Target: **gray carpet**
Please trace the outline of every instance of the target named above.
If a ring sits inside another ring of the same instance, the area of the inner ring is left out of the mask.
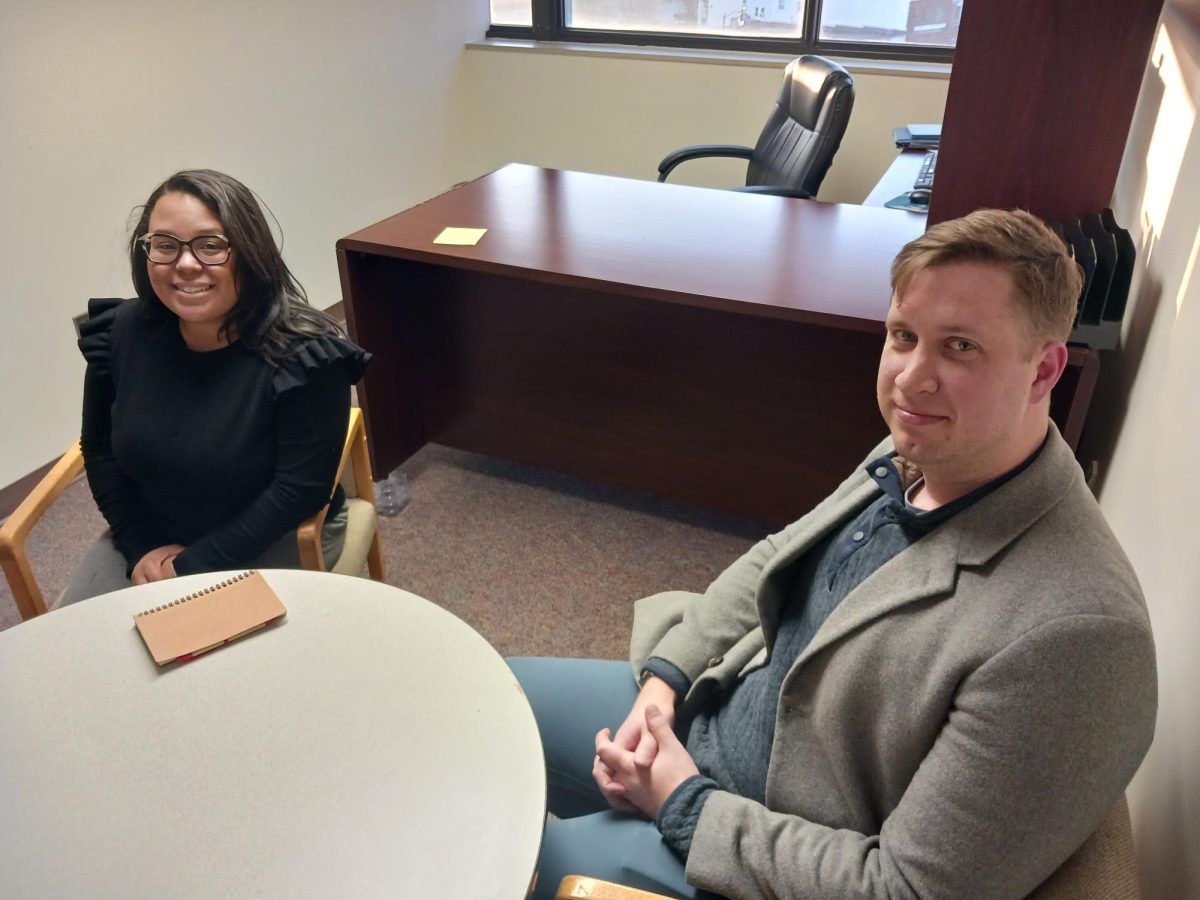
[[[408,479],[410,502],[397,517],[380,520],[388,582],[434,601],[472,625],[503,654],[624,658],[635,599],[665,589],[703,589],[720,571],[770,530],[764,524],[666,501],[645,494],[589,483],[551,472],[429,444],[401,467]],[[81,553],[104,527],[83,479],[72,485],[32,532],[28,543],[32,565],[47,597],[58,596]],[[6,581],[0,580],[0,629],[20,622]]]

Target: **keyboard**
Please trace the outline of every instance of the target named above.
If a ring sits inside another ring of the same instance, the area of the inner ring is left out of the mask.
[[[929,150],[921,164],[918,175],[913,186],[913,190],[922,189],[931,189],[934,181],[934,176],[938,152],[937,150]]]

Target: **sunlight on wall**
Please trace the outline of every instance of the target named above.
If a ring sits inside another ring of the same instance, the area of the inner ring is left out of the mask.
[[[1196,116],[1196,111],[1171,38],[1165,26],[1160,24],[1150,62],[1157,71],[1164,91],[1146,157],[1146,184],[1142,208],[1145,242],[1149,247],[1162,232]]]
[[[1200,256],[1200,231],[1197,231],[1188,260],[1175,301],[1176,309],[1176,319],[1178,319],[1183,310],[1183,306],[1186,298],[1193,293],[1191,289],[1198,256]]]
[[[1150,900],[1200,897],[1200,760],[1200,709],[1195,700],[1195,685],[1200,682],[1200,654],[1196,653],[1200,624],[1200,556],[1196,552],[1194,511],[1200,502],[1200,483],[1185,477],[1200,439],[1200,419],[1193,412],[1200,389],[1200,356],[1195,350],[1200,328],[1200,196],[1200,132],[1195,116],[1200,103],[1200,20],[1191,15],[1199,0],[1167,0],[1148,64],[1113,208],[1140,231],[1135,285],[1120,353],[1105,359],[1106,391],[1097,390],[1088,423],[1108,432],[1098,443],[1111,439],[1107,475],[1099,498],[1104,512],[1137,571],[1144,589],[1158,651],[1159,701],[1155,741],[1128,791],[1133,818],[1142,896]]]

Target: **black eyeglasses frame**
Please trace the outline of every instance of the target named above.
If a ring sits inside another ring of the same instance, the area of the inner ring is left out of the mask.
[[[220,234],[208,234],[198,235],[186,241],[172,234],[164,232],[150,232],[137,239],[143,250],[149,262],[159,265],[171,265],[177,262],[186,246],[194,259],[201,264],[207,266],[218,266],[226,264],[230,257],[233,247],[228,238]],[[216,238],[226,243],[225,256],[221,261],[206,261],[196,252],[192,245],[195,241],[209,239]],[[176,254],[169,260],[156,260],[151,257],[150,240],[155,237],[168,237],[178,242],[178,248]]]

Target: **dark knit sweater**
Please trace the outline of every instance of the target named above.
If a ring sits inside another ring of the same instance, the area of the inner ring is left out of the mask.
[[[361,376],[369,355],[353,344],[330,334],[297,342],[289,359],[276,368],[238,342],[210,352],[192,352],[183,341],[176,317],[160,305],[138,301],[94,300],[89,303],[90,320],[82,325],[79,346],[88,364],[85,376],[82,443],[89,485],[130,570],[147,551],[173,542],[187,547],[173,561],[178,574],[238,568],[253,559],[329,501],[349,414],[349,386]],[[339,488],[329,512],[335,514],[343,499]]]

